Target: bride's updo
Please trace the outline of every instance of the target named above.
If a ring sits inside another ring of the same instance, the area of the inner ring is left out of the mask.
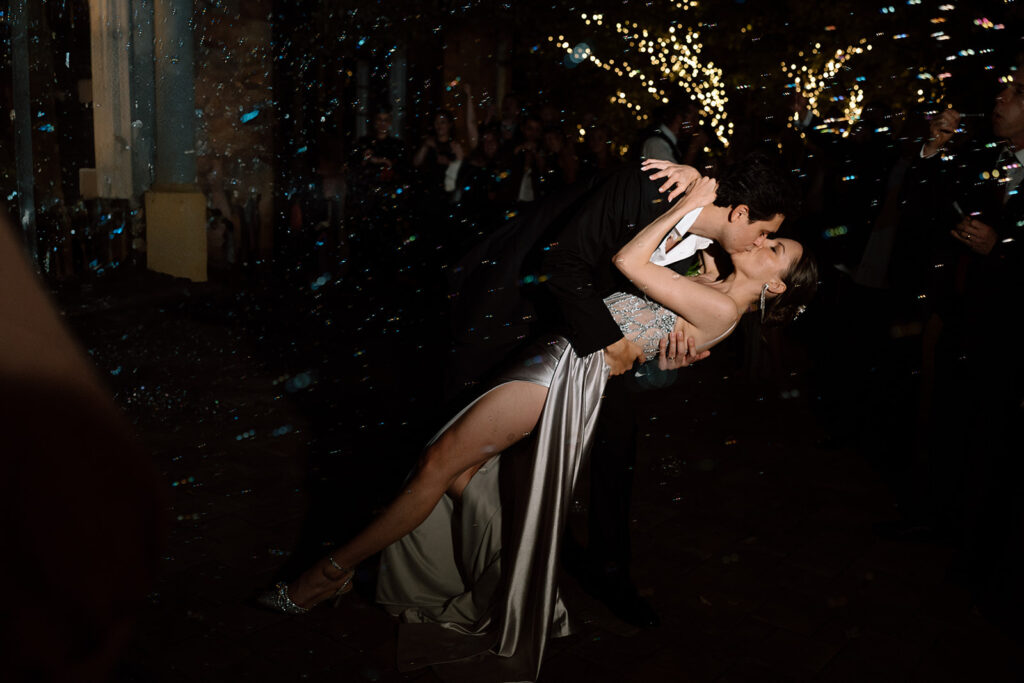
[[[818,267],[816,259],[810,251],[805,247],[800,259],[785,273],[782,279],[787,288],[780,294],[766,300],[763,318],[763,324],[772,326],[785,324],[795,319],[806,307],[813,297],[816,291],[818,280]]]

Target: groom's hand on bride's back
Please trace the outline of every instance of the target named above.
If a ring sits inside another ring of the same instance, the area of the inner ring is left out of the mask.
[[[659,353],[658,364],[659,370],[668,371],[686,367],[700,360],[707,358],[710,354],[709,350],[697,352],[694,337],[685,338],[682,332],[674,331],[659,341]]]
[[[632,368],[635,362],[639,361],[643,363],[645,359],[643,348],[639,345],[623,337],[613,344],[604,348],[604,360],[611,370],[610,376],[623,375]]]

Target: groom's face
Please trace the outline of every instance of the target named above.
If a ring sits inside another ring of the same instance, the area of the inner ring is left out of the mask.
[[[729,224],[723,232],[720,242],[721,246],[730,254],[748,252],[758,248],[764,243],[765,239],[775,234],[779,229],[786,216],[778,214],[767,220],[761,220],[749,221],[749,210],[744,204],[731,209],[728,218]]]

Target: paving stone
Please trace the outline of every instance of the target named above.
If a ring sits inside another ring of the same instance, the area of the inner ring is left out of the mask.
[[[559,683],[572,680],[588,681],[595,681],[626,680],[627,672],[618,667],[610,668],[604,665],[583,658],[570,651],[545,659],[538,683]]]
[[[660,629],[651,629],[650,633],[646,631],[639,631],[630,638],[595,630],[576,639],[569,650],[573,655],[614,668],[620,668],[624,665],[631,666],[637,661],[646,658],[666,646],[666,638],[651,635]]]
[[[858,683],[863,681],[882,682],[906,681],[918,665],[924,650],[905,642],[868,634],[845,642],[839,652],[828,664],[821,673],[820,680],[838,683]]]
[[[794,683],[798,681],[807,680],[806,676],[798,676],[786,675],[748,657],[741,658],[721,676],[715,679],[716,683]]]
[[[652,654],[636,662],[633,677],[626,680],[642,680],[643,675],[649,676],[646,680],[677,680],[712,681],[724,672],[731,663],[732,658],[724,640],[696,630],[681,631],[675,643]]]
[[[826,622],[829,616],[827,604],[819,598],[812,598],[794,591],[780,589],[771,593],[753,612],[753,616],[773,626],[806,636],[812,634]]]
[[[798,679],[817,674],[822,671],[839,650],[835,646],[818,640],[812,637],[803,636],[780,629],[758,644],[751,648],[750,656],[769,667],[786,675]]]

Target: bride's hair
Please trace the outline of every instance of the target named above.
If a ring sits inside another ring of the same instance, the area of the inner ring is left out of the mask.
[[[800,259],[783,275],[782,279],[786,286],[785,292],[766,300],[763,321],[763,325],[781,325],[793,321],[810,302],[816,291],[819,273],[817,262],[813,254],[805,247]]]

